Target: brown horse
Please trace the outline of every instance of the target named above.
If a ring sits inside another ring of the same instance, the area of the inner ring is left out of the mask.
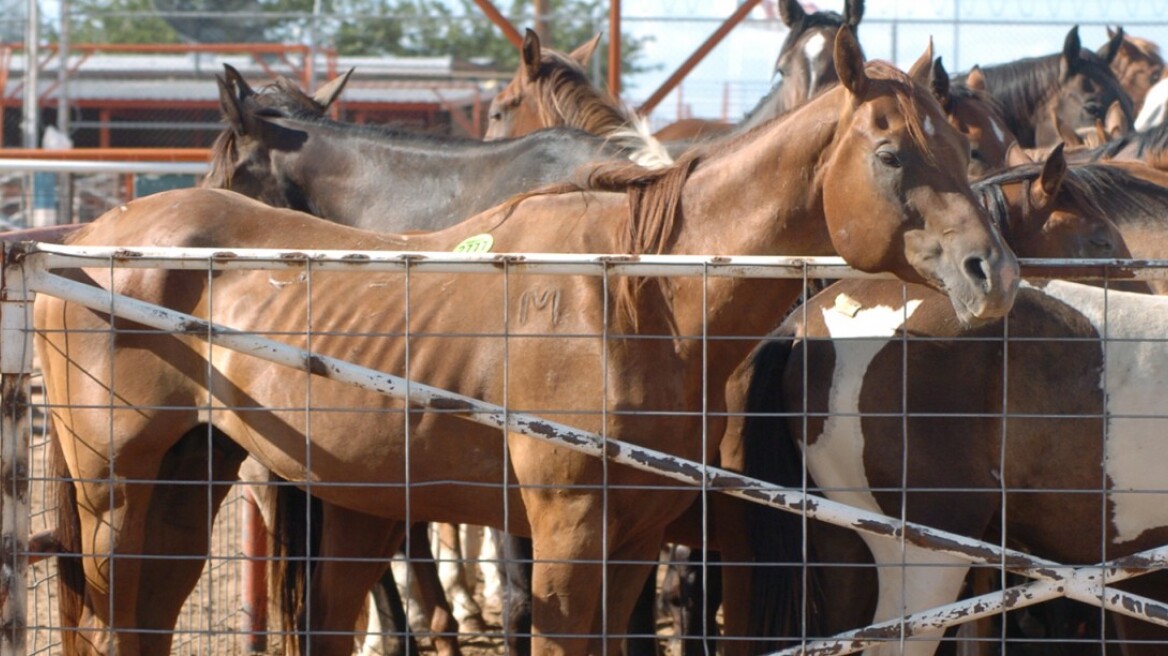
[[[1114,101],[1120,103],[1126,131],[1132,120],[1131,101],[1109,66],[1119,51],[1122,33],[1116,35],[1103,47],[1103,56],[1082,47],[1076,26],[1067,33],[1062,52],[1043,57],[1023,59],[1008,63],[977,68],[985,80],[985,91],[997,99],[1003,110],[1007,125],[1024,148],[1051,147],[1063,139],[1059,125],[1074,131],[1095,128],[1096,121],[1105,121],[1107,112]]]
[[[533,536],[535,652],[591,654],[618,647],[600,629],[623,626],[668,525],[696,495],[648,488],[662,478],[473,422],[442,402],[419,406],[340,384],[312,367],[296,373],[203,342],[201,330],[166,335],[42,294],[35,304],[37,343],[74,503],[62,503],[58,526],[77,530],[64,544],[80,557],[60,557],[66,571],[61,589],[67,651],[129,654],[166,652],[176,613],[201,568],[207,537],[189,529],[213,516],[220,497],[183,481],[233,479],[245,453],[324,502],[326,539],[341,559],[315,567],[307,621],[313,654],[347,654],[360,603],[399,538],[401,520],[484,523]],[[501,252],[837,254],[862,271],[885,271],[945,288],[962,320],[980,323],[1006,314],[1016,292],[1018,265],[977,206],[965,177],[967,147],[925,90],[888,65],[865,64],[850,30],[841,30],[834,46],[841,85],[784,120],[692,156],[661,172],[628,166],[592,176],[590,191],[569,186],[529,194],[439,233],[394,237],[347,228],[218,190],[183,190],[140,199],[75,232],[71,244],[123,246],[160,243],[181,247],[448,251],[471,239]],[[709,460],[718,444],[698,437],[721,434],[722,385],[751,345],[737,336],[761,335],[802,289],[798,281],[568,276],[428,273],[353,276],[349,272],[233,271],[215,274],[137,269],[115,273],[100,265],[69,273],[73,278],[252,333],[277,335],[293,345],[493,403],[552,416],[563,423],[693,460]],[[693,336],[715,336],[704,349]],[[532,306],[533,297],[559,301]]]
[[[1125,240],[1108,218],[1114,214],[1126,214],[1143,207],[1118,193],[1108,169],[1097,175],[1094,167],[1067,167],[1058,148],[1046,162],[1012,168],[973,184],[973,189],[1016,254],[1027,257],[1121,258],[1131,256]],[[788,580],[767,578],[770,568],[754,571],[740,566],[723,566],[725,635],[733,640],[726,648],[741,649],[740,653],[755,653],[756,647],[744,641],[764,636],[789,636],[793,627],[776,625],[783,619],[779,610]],[[750,519],[749,503],[715,494],[710,498],[710,538],[720,547],[722,560],[731,563],[790,562],[791,554],[774,552],[790,538],[772,531],[757,532],[758,521]],[[743,472],[750,463],[743,444],[743,414],[752,372],[748,363],[732,377],[727,391],[730,420],[721,446],[720,467]],[[872,608],[856,600],[819,609],[825,631],[838,632],[870,621]],[[846,532],[831,543],[834,548],[844,548],[855,535]],[[768,423],[764,418],[752,418],[749,430],[759,430],[758,425]],[[856,582],[832,580],[830,584],[860,588]],[[1146,292],[1147,286],[1132,283],[1128,288]],[[762,546],[741,539],[745,535],[752,535]],[[701,536],[699,529],[688,527],[688,533]],[[692,523],[698,518],[688,513],[684,519]],[[782,521],[790,516],[778,512]],[[862,544],[850,548],[865,550]]]
[[[969,174],[971,179],[976,179],[1005,168],[1011,164],[1011,147],[1017,145],[1017,139],[1006,126],[1002,109],[995,99],[984,91],[984,80],[976,70],[968,77],[965,84],[953,83],[940,58],[932,59],[933,45],[931,40],[923,56],[911,67],[909,74],[932,90],[933,94],[941,105],[951,125],[964,135],[970,143],[970,159]]]
[[[1109,44],[1100,49],[1099,54],[1105,57],[1111,41],[1117,34],[1121,36],[1120,47],[1111,60],[1111,68],[1125,91],[1131,99],[1133,116],[1138,116],[1151,87],[1162,79],[1165,71],[1165,64],[1158,45],[1149,40],[1124,34],[1123,28],[1113,30],[1108,26]]]
[[[538,35],[528,28],[521,48],[521,63],[513,79],[492,101],[488,115],[489,123],[484,139],[489,141],[523,136],[545,128],[564,126],[577,129],[606,138],[628,153],[631,160],[653,168],[667,165],[673,161],[661,144],[649,132],[647,121],[606,91],[592,84],[585,68],[600,38],[599,34],[569,54],[542,46]]]

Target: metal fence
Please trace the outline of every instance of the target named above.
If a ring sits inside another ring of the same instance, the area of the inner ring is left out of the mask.
[[[721,469],[621,443],[512,408],[493,405],[287,346],[279,335],[250,335],[208,325],[204,335],[218,347],[236,349],[297,369],[312,361],[314,371],[328,370],[330,378],[395,396],[406,395],[417,406],[456,411],[468,419],[605,458],[620,465],[651,471],[681,484],[731,495],[897,541],[904,548],[934,549],[949,559],[983,564],[1003,582],[1013,573],[1036,579],[946,606],[851,632],[841,642],[813,640],[792,653],[851,653],[868,645],[895,644],[909,648],[920,631],[963,623],[1063,596],[1167,625],[1168,606],[1116,590],[1110,584],[1163,567],[1168,547],[1132,554],[1108,563],[1058,563],[1007,546],[1008,536],[987,543],[812,496],[804,489],[783,488]],[[646,257],[634,264],[620,258],[525,254],[518,257],[494,254],[386,253],[187,252],[164,249],[82,249],[46,245],[8,251],[4,308],[6,393],[11,393],[25,363],[18,362],[31,336],[22,309],[22,293],[52,294],[157,330],[189,333],[191,324],[206,325],[203,319],[117,297],[50,274],[51,269],[70,266],[208,269],[272,268],[317,273],[331,270],[394,271],[423,275],[429,271],[474,271],[512,276],[535,272],[550,274],[791,277],[807,279],[851,275],[835,258],[758,258]],[[207,526],[216,536],[202,586],[192,597],[175,637],[175,653],[237,653],[252,629],[240,628],[241,603],[235,569],[242,561],[233,509],[225,508],[216,527]],[[26,521],[6,528],[10,593],[22,594],[28,576],[28,650],[53,653],[60,628],[47,613],[52,604],[47,564],[26,571],[20,564],[31,555],[26,545]],[[11,396],[5,399],[4,458],[9,467],[23,458]],[[51,482],[36,458],[27,480],[5,479],[5,490],[33,483],[32,506],[46,504],[36,487]],[[1102,651],[1119,641],[1105,628],[1102,633],[1069,637],[1075,647]],[[1161,277],[1164,263],[1141,264],[1105,262],[1117,276],[1132,271],[1145,278]],[[1006,643],[1004,627],[987,634],[973,634],[974,644]],[[9,599],[4,618],[20,626],[19,607]],[[12,496],[5,498],[4,521],[15,517]],[[20,648],[24,643],[5,633],[7,649]],[[1104,495],[1109,491],[1102,487],[1068,492]],[[1161,486],[1136,490],[1140,494],[1166,494]],[[48,523],[36,509],[32,529]],[[1123,336],[1105,337],[1103,342],[1117,348]],[[1165,341],[1158,333],[1144,338],[1150,345]],[[1051,628],[1045,638],[1067,638]],[[1048,273],[1061,263],[1041,262]],[[31,445],[45,444],[41,430]],[[911,575],[914,566],[903,563],[898,567]],[[620,628],[608,627],[608,635],[622,635]],[[497,640],[486,647],[488,651],[502,649]],[[583,408],[562,408],[565,413],[587,411]],[[1024,654],[1025,644],[1010,649]],[[7,470],[20,477],[20,466]],[[903,496],[912,490],[890,490]],[[1168,419],[1161,411],[1152,419]]]

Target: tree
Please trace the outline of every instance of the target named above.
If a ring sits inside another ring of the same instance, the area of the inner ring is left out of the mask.
[[[467,61],[486,60],[501,70],[512,70],[519,65],[519,52],[505,37],[499,28],[483,18],[473,0],[419,0],[337,0],[355,9],[361,8],[360,16],[350,15],[335,34],[335,45],[341,54],[359,55],[438,56],[448,55]],[[608,0],[546,0],[547,13],[545,17],[550,33],[544,44],[563,50],[570,50],[590,39],[607,23]],[[634,38],[622,34],[622,77],[648,70],[640,61],[644,44],[649,37]],[[531,0],[512,0],[505,14],[519,28],[533,23]],[[601,80],[607,79],[607,58],[601,58]]]

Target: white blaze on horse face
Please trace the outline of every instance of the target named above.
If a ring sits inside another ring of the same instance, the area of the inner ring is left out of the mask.
[[[808,96],[815,90],[817,82],[816,77],[817,73],[814,63],[823,51],[827,44],[826,37],[821,33],[817,32],[808,38],[804,45],[803,52],[807,62],[807,69],[809,73],[808,86]]]
[[[931,137],[935,136],[936,132],[934,125],[930,116],[925,116],[923,122],[923,129],[927,136]]]
[[[999,124],[997,120],[990,116],[989,121],[994,133],[999,142],[1005,143],[1006,139],[1005,133],[1003,129]]]
[[[1168,298],[1110,291],[1105,300],[1103,290],[1095,287],[1053,280],[1042,291],[1080,311],[1103,337],[1105,372],[1099,384],[1105,395],[1106,429],[1104,464],[1110,488],[1109,493],[1111,520],[1116,533],[1115,543],[1120,544],[1136,539],[1147,529],[1168,526],[1168,493],[1150,493],[1168,488],[1165,475],[1165,436],[1168,432],[1168,408],[1163,399],[1168,380],[1168,344],[1164,341],[1168,324]]]

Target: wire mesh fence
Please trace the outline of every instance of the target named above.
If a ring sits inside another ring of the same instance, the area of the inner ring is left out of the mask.
[[[817,518],[834,516],[834,522],[891,537],[892,555],[876,564],[850,561],[835,553],[815,556],[816,532],[801,539],[796,560],[778,561],[805,578],[859,571],[862,578],[878,571],[902,582],[896,607],[923,613],[908,629],[896,622],[852,634],[848,641],[854,648],[864,640],[908,650],[921,648],[919,632],[927,632],[941,620],[958,621],[983,614],[987,619],[977,630],[969,627],[944,639],[949,648],[973,645],[1023,654],[1058,648],[1065,653],[1104,653],[1129,640],[1146,640],[1150,649],[1165,644],[1157,637],[1133,638],[1117,629],[1115,616],[1081,605],[1059,610],[1049,604],[1025,611],[1029,605],[1064,594],[1116,610],[1155,617],[1159,605],[1139,597],[1124,597],[1107,586],[1132,574],[1162,567],[1163,555],[1157,546],[1159,497],[1166,492],[1154,471],[1131,469],[1132,452],[1115,451],[1112,446],[1134,449],[1135,459],[1154,463],[1156,437],[1167,418],[1162,408],[1128,403],[1155,394],[1158,378],[1137,375],[1156,371],[1165,341],[1155,322],[1142,322],[1134,334],[1125,323],[1136,309],[1146,317],[1159,317],[1164,303],[1143,296],[1138,302],[1123,293],[1107,292],[1100,316],[1085,315],[1095,331],[1028,334],[1029,324],[1022,317],[1005,323],[1004,334],[931,335],[911,331],[885,334],[872,323],[879,315],[895,324],[913,325],[915,293],[901,290],[904,306],[890,308],[838,287],[828,292],[831,302],[803,315],[805,351],[797,352],[805,381],[840,378],[857,356],[871,364],[882,350],[890,347],[893,360],[906,363],[896,380],[866,384],[858,396],[833,395],[823,407],[812,395],[800,405],[756,415],[802,425],[805,435],[820,435],[817,442],[807,448],[802,460],[813,468],[818,464],[815,449],[840,432],[831,422],[867,422],[857,433],[875,441],[880,423],[890,422],[903,452],[888,465],[899,472],[900,485],[877,483],[857,488],[855,479],[826,479],[813,483],[805,477],[786,490],[734,478],[730,473],[699,469],[700,463],[626,450],[632,446],[600,442],[611,457],[689,482],[684,485],[662,481],[637,493],[645,497],[663,491],[678,493],[697,485],[803,511],[805,529]],[[179,616],[171,648],[174,653],[237,653],[250,650],[248,629],[244,629],[239,569],[245,562],[240,544],[239,495],[232,491],[212,529],[208,514],[196,518],[186,529],[191,540],[198,533],[214,534],[202,579]],[[1061,545],[1035,546],[1025,540],[1045,518],[1025,515],[1037,498],[1049,497],[1066,515],[1053,518],[1056,524],[1083,519],[1073,513],[1082,498],[1097,509],[1089,522],[1075,525],[1063,534],[1087,536],[1087,555],[1097,548],[1099,556],[1053,561],[1044,559],[1047,550],[1058,552]],[[411,398],[433,413],[456,412],[519,428],[525,426],[545,436],[563,434],[584,445],[590,437],[538,418],[524,418],[524,406],[496,410],[462,406],[460,401],[401,380]],[[796,600],[799,620],[778,635],[804,640],[809,649],[838,650],[816,642],[835,633],[816,628],[817,621],[872,612],[864,603],[839,601],[838,595],[872,582],[844,584],[829,590],[832,606],[817,606],[809,594]],[[29,651],[58,653],[62,629],[53,616],[51,560],[37,565],[30,580]],[[918,387],[949,379],[921,368],[936,349],[973,353],[972,359],[953,353],[940,364],[944,372],[970,381],[953,389],[983,395],[970,407],[918,407],[914,394],[925,394]],[[972,508],[973,500],[989,501],[992,516],[985,533],[961,530],[981,542],[903,521],[914,520],[930,495],[954,501],[942,504],[941,529]],[[948,569],[962,574],[955,580],[973,600],[962,606],[933,611],[911,584],[917,576],[927,580]],[[464,652],[508,650],[502,628],[493,624],[460,632]],[[1086,292],[1073,285],[1024,292],[1026,312],[1038,312],[1047,298],[1059,298],[1070,307],[1085,307],[1072,297]],[[47,505],[43,456],[34,457],[34,531],[53,525],[43,509]],[[422,497],[430,487],[457,484],[470,463],[456,455],[446,456],[454,466],[443,480],[406,479],[413,493]],[[673,619],[659,610],[651,630],[602,626],[604,636],[659,635],[664,642],[674,630]],[[984,478],[960,479],[960,466],[979,452],[972,446],[986,440],[993,442]],[[702,522],[690,545],[721,546],[730,576],[737,561],[731,544],[721,543],[711,524]],[[280,286],[279,271],[300,270],[306,260],[321,266],[310,275],[324,275],[326,267],[352,267],[353,258],[328,259],[310,255],[291,267],[287,263],[274,273],[272,285]],[[826,323],[855,321],[865,324],[868,333],[835,332],[817,337],[812,333],[820,312]],[[1010,450],[1033,439],[1026,422],[1048,422],[1052,427],[1037,438],[1046,441],[1036,452]],[[1028,380],[1053,376],[1055,390],[1045,389],[1052,401],[1031,402]],[[1060,411],[1058,405],[1086,382],[1086,387],[1106,390],[1110,398],[1077,397]],[[709,269],[709,263],[664,262],[651,265],[677,276],[694,267]],[[718,269],[761,272],[774,265],[729,261],[718,261]],[[708,584],[705,595],[714,598],[712,558],[705,556],[697,576]],[[322,358],[309,368],[332,378],[342,376],[340,364]],[[290,411],[308,416],[323,411],[325,417],[354,410],[306,405]],[[817,368],[816,340],[831,350],[836,363],[825,369]],[[1052,365],[1082,358],[1084,381]],[[585,415],[592,411],[584,407],[542,409],[549,417]],[[858,404],[867,396],[891,392],[894,402],[870,408]],[[721,614],[711,616],[711,633],[736,619],[725,604]],[[621,559],[607,561],[610,573],[594,584],[604,588],[622,583],[613,574]],[[1077,451],[1086,452],[1088,462],[1105,468],[1085,473],[1070,458]],[[455,507],[475,503],[472,495],[488,493],[487,488],[471,484]],[[468,266],[419,257],[399,266]],[[917,459],[939,469],[933,479],[910,468]],[[918,449],[921,439],[944,444],[940,457]],[[323,495],[341,494],[323,478],[308,485]],[[211,259],[246,268],[246,253]],[[350,336],[309,332],[307,338],[314,343]],[[965,564],[971,559],[979,575],[963,585]],[[1048,357],[1033,363],[1022,358],[1033,347]],[[560,262],[545,266],[592,267],[598,262]],[[993,615],[1003,608],[1012,609],[1007,621],[994,624]],[[850,503],[851,508],[802,494],[809,492]],[[47,440],[42,426],[33,442],[41,453]],[[795,276],[810,277],[809,262],[799,262]],[[64,412],[76,401],[65,399],[49,411]],[[837,463],[854,456],[846,447],[832,458]],[[215,372],[204,372],[208,389],[218,385]],[[385,494],[385,485],[372,485],[363,494]],[[719,649],[733,651],[734,638],[728,634]],[[389,412],[379,421],[401,421],[401,412]],[[699,646],[699,640],[672,644],[671,649]],[[623,487],[615,481],[605,485],[615,497]],[[864,511],[882,511],[894,515],[885,521]],[[777,611],[755,595],[748,603]],[[376,372],[357,372],[354,376],[374,376],[363,384],[375,385]],[[126,325],[119,330],[127,337],[142,330]],[[347,638],[367,644],[356,627]],[[1082,429],[1097,442],[1074,440]],[[1109,354],[1098,362],[1086,361],[1096,351]],[[716,506],[712,501],[697,506],[704,515]],[[253,335],[286,342],[289,335]],[[540,266],[539,257],[525,256],[526,265]],[[228,334],[212,329],[204,334],[214,339]],[[135,266],[145,266],[152,255],[145,252]],[[299,373],[276,373],[290,382]],[[147,314],[133,314],[130,321],[145,321]],[[205,256],[187,266],[207,266]],[[1160,274],[1155,267],[1143,271],[1154,278]],[[716,409],[709,416],[734,418]],[[1080,473],[1096,483],[1082,486]],[[280,649],[280,639],[269,642],[269,649]],[[366,340],[386,339],[387,335],[367,335]],[[932,556],[926,547],[940,549],[941,556]],[[1009,589],[1005,594],[992,592],[997,585]],[[1100,562],[1126,556],[1102,568]],[[815,470],[817,475],[830,474],[830,468]],[[114,303],[107,295],[98,305]],[[416,450],[413,457],[425,457],[424,450]],[[932,430],[919,433],[922,422]],[[229,404],[216,411],[233,412]],[[146,405],[135,412],[157,410]],[[199,438],[213,440],[204,430]],[[1023,585],[1026,577],[1040,579]],[[861,626],[866,620],[839,629]],[[849,466],[866,467],[862,460]],[[481,331],[469,334],[482,340]],[[420,268],[413,276],[427,275]]]

